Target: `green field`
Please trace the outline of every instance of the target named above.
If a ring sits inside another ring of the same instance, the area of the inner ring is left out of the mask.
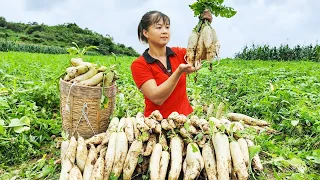
[[[258,134],[255,139],[255,143],[261,146],[260,156],[265,168],[263,172],[251,174],[251,178],[266,179],[274,178],[279,179],[318,179],[320,175],[319,171],[320,165],[320,70],[320,63],[301,61],[280,62],[276,61],[241,60],[223,59],[221,63],[210,72],[206,63],[198,73],[197,82],[194,82],[194,74],[188,76],[188,94],[194,108],[194,115],[207,118],[203,109],[212,103],[217,107],[220,102],[224,102],[228,112],[236,112],[244,114],[271,122],[273,128],[282,133],[276,135]],[[53,162],[59,159],[60,150],[56,148],[57,142],[61,140],[61,125],[59,93],[59,78],[69,66],[70,55],[49,55],[28,53],[10,52],[4,53],[0,51],[0,179],[9,179],[13,177],[19,179],[58,179],[61,166]],[[130,116],[143,111],[144,102],[141,94],[134,85],[130,71],[130,65],[135,57],[118,57],[116,62],[113,57],[101,56],[85,56],[83,60],[108,66],[115,63],[120,77],[117,81],[118,89],[116,110],[113,115],[119,117]],[[274,90],[271,89],[270,82],[274,86]],[[6,127],[11,124],[17,127]]]

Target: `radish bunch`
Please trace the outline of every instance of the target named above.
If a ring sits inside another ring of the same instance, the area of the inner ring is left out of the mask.
[[[192,31],[191,35],[189,36],[186,55],[186,59],[187,63],[195,67],[197,67],[201,60],[205,60],[209,62],[210,64],[210,69],[212,69],[212,63],[215,58],[219,59],[220,55],[219,57],[220,44],[217,37],[216,32],[211,26],[209,21],[207,20],[200,20],[198,24]]]
[[[243,131],[246,127],[244,123],[247,123],[247,127],[256,126],[267,129],[268,123],[264,121],[255,119],[244,115],[233,113],[225,113],[220,109],[225,106],[219,106],[217,113],[220,117],[210,117],[208,120],[194,115],[189,117],[174,111],[165,119],[157,109],[150,116],[146,117],[141,113],[137,113],[135,117],[112,118],[106,131],[102,133],[95,135],[88,139],[83,139],[79,133],[77,137],[73,136],[69,139],[62,141],[61,146],[61,170],[60,179],[83,179],[87,180],[96,179],[141,179],[141,175],[147,176],[152,180],[175,180],[179,179],[192,180],[201,177],[205,177],[210,180],[213,179],[248,179],[250,168],[261,171],[263,168],[258,154],[254,154],[253,158],[249,156],[250,147],[254,145],[252,140],[246,136],[240,137],[232,134],[238,131]]]
[[[108,68],[104,66],[99,66],[96,64],[88,62],[84,62],[82,58],[72,58],[70,62],[72,66],[71,66],[66,69],[66,73],[63,79],[63,80],[80,85],[85,86],[96,86],[103,87],[101,86],[107,87],[111,85],[116,79],[117,81],[117,75],[112,66]]]

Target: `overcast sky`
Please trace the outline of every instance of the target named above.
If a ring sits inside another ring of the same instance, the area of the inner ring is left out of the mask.
[[[49,25],[54,25],[66,23],[75,23],[82,28],[87,28],[103,35],[109,34],[113,37],[115,42],[124,44],[132,47],[140,53],[148,46],[139,42],[137,36],[137,26],[143,14],[151,10],[157,10],[161,11],[169,16],[171,20],[171,40],[168,46],[178,46],[185,47],[189,36],[193,27],[197,24],[197,18],[193,16],[193,11],[187,6],[196,0],[85,0],[1,0],[0,7],[0,16],[5,17],[7,21],[20,22],[34,22],[43,23]],[[241,51],[246,44],[268,44],[274,46],[278,46],[281,44],[297,45],[314,44],[320,39],[320,0],[225,0],[225,4],[234,8],[238,13],[230,19],[218,17],[214,17],[212,26],[216,31],[221,45],[221,49],[220,53],[222,57],[233,57],[235,53]]]

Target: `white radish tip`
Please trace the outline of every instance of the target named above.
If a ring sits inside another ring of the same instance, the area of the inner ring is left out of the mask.
[[[185,54],[184,59],[187,64],[188,62],[188,61],[186,57],[187,57]]]

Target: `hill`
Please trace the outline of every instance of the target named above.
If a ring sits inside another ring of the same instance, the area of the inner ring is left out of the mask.
[[[116,54],[131,56],[138,56],[138,53],[131,47],[127,47],[123,44],[118,43],[114,42],[112,37],[109,35],[103,35],[88,29],[88,28],[83,29],[79,27],[76,23],[66,23],[53,26],[49,26],[44,24],[39,24],[36,22],[31,22],[26,24],[19,22],[8,22],[4,17],[0,17],[0,41],[7,42],[13,42],[16,44],[35,45],[43,45],[51,47],[54,49],[59,48],[66,48],[72,46],[71,42],[76,42],[80,47],[91,46],[98,46],[99,50],[96,52],[103,55],[107,55],[112,52]],[[21,46],[17,49],[11,49],[14,51],[26,51],[24,50],[20,50]],[[4,51],[5,48],[0,49],[0,51]],[[59,52],[65,51],[63,49]],[[4,46],[8,48],[8,45]],[[51,52],[57,52],[56,50]],[[22,48],[25,49],[30,49],[28,48]]]

